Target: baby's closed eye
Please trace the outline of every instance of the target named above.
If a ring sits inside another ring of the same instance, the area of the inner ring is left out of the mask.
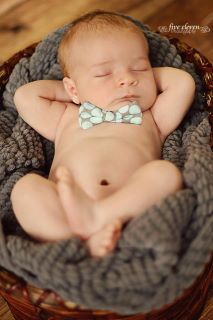
[[[93,77],[99,78],[97,77],[105,77],[111,75],[111,72],[105,72],[97,74]]]
[[[146,69],[142,69],[132,68],[131,71],[139,72],[148,71]]]
[[[132,71],[141,72],[149,71],[150,67],[149,69],[148,66],[140,65],[135,65],[134,67],[134,65],[130,67],[131,72]]]

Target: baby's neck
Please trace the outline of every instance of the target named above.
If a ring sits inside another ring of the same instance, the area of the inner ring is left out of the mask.
[[[98,105],[91,103],[94,105],[95,105],[100,108],[106,111],[115,111],[121,107],[125,106],[126,105],[132,104],[134,102],[138,105],[140,104],[136,101],[131,99],[127,100],[129,99],[122,99],[124,100],[120,100],[116,102],[112,103],[107,106]]]
[[[116,110],[121,107],[126,105],[133,104],[131,103],[136,102],[137,104],[139,103],[134,100],[130,100],[126,99],[125,100],[121,100],[116,103],[112,105],[107,107],[107,110],[111,108],[112,111]]]

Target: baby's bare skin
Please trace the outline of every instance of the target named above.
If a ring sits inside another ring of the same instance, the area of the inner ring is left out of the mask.
[[[152,113],[149,109],[143,113],[143,125],[111,123],[103,123],[94,127],[92,130],[83,130],[79,127],[78,120],[78,107],[70,103],[62,118],[56,134],[55,143],[55,154],[52,166],[49,175],[49,179],[55,181],[55,171],[57,167],[64,166],[69,169],[74,179],[79,186],[90,197],[95,200],[100,199],[118,189],[122,186],[132,173],[147,162],[160,158],[162,142],[159,131],[153,119]],[[105,180],[109,185],[103,185]]]
[[[154,204],[182,187],[182,178],[178,169],[170,162],[160,159],[162,145],[166,138],[180,123],[190,106],[194,96],[194,82],[190,75],[185,72],[172,68],[152,68],[141,36],[134,32],[119,29],[101,34],[84,34],[71,45],[72,59],[77,67],[72,70],[72,77],[66,77],[61,81],[43,80],[28,84],[18,89],[15,95],[15,103],[21,117],[39,133],[55,143],[55,153],[48,180],[34,174],[28,174],[18,181],[12,191],[11,198],[14,211],[22,227],[34,238],[44,241],[53,241],[78,236],[85,240],[92,255],[100,257],[113,250],[119,238],[124,223],[141,213]],[[86,130],[79,127],[78,117],[79,107],[69,102],[81,103],[89,101],[106,110],[115,110],[135,99],[143,113],[142,125],[118,123],[102,123]],[[98,60],[100,66],[93,68]],[[133,98],[125,98],[126,95],[133,95]],[[28,100],[33,105],[29,109]],[[27,195],[24,199],[23,194]]]
[[[154,121],[150,110],[143,112],[143,125],[122,124],[104,123],[93,128],[93,130],[83,130],[79,127],[78,120],[78,107],[72,104],[69,104],[62,118],[56,134],[55,145],[55,155],[50,172],[49,177],[53,182],[63,181],[63,169],[56,178],[56,172],[58,167],[62,166],[67,168],[71,174],[65,186],[59,187],[59,192],[62,201],[65,205],[66,211],[72,227],[75,219],[81,215],[86,222],[87,228],[82,232],[82,222],[79,224],[80,230],[73,228],[73,232],[81,231],[81,236],[86,235],[87,230],[92,234],[96,233],[96,235],[90,238],[89,243],[95,243],[96,247],[100,246],[99,252],[103,251],[103,241],[110,245],[111,252],[117,241],[117,236],[124,221],[120,223],[115,219],[107,221],[103,218],[101,232],[97,233],[99,227],[99,219],[91,219],[88,215],[89,221],[85,217],[87,209],[83,210],[82,206],[76,205],[75,208],[70,193],[66,196],[66,187],[72,189],[73,185],[76,184],[84,191],[86,196],[96,201],[108,196],[123,186],[132,174],[139,168],[146,163],[160,158],[162,142],[159,131]],[[82,192],[78,199],[80,203],[83,197]],[[76,182],[69,185],[71,178]],[[107,228],[103,228],[105,223]]]

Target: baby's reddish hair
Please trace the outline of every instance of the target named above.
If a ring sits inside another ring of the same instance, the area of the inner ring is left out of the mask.
[[[99,10],[95,10],[81,16],[72,22],[69,29],[65,33],[60,43],[58,52],[59,56],[59,62],[64,76],[68,76],[68,64],[67,66],[69,45],[74,38],[77,37],[80,32],[89,31],[96,32],[105,30],[110,27],[110,29],[115,28],[127,29],[128,30],[139,33],[142,37],[148,53],[148,44],[146,39],[143,33],[142,29],[129,19],[124,17],[117,13],[108,11]]]

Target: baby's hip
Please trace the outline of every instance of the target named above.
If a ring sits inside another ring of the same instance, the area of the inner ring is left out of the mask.
[[[144,154],[133,145],[122,140],[111,139],[89,139],[84,142],[76,144],[76,147],[71,150],[68,148],[56,153],[51,169],[49,178],[54,180],[54,172],[58,166],[64,166],[68,168],[74,180],[87,194],[93,198],[98,199],[102,198],[118,190],[140,166],[144,164],[145,160]]]
[[[72,183],[76,184],[89,196],[94,200],[98,200],[108,196],[123,186],[126,182],[132,175],[141,165],[141,163],[136,163],[130,158],[128,162],[120,160],[118,155],[116,155],[116,162],[112,155],[111,160],[107,159],[107,161],[99,159],[97,157],[92,160],[87,157],[76,160],[70,159],[70,161],[54,162],[49,175],[49,179],[56,182],[57,180],[55,176],[55,173],[58,167],[65,166],[69,170],[72,177]]]
[[[74,182],[90,197],[95,200],[99,200],[103,198],[108,196],[120,188],[125,183],[128,178],[135,170],[128,170],[129,174],[124,170],[119,171],[114,168],[112,163],[107,165],[99,165],[95,164],[88,166],[87,163],[83,165],[79,162],[77,166],[73,166],[69,168],[71,173],[73,177]]]

